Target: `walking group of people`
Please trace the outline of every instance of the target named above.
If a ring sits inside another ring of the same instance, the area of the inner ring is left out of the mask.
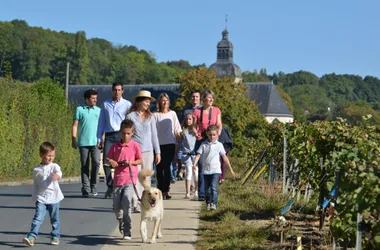
[[[225,165],[229,167],[233,177],[236,176],[226,155],[232,144],[231,137],[223,144],[217,140],[222,134],[230,135],[222,125],[221,112],[219,108],[213,106],[214,94],[211,90],[199,91],[193,91],[191,95],[191,105],[182,110],[179,120],[175,111],[170,109],[170,99],[167,93],[161,93],[157,100],[157,112],[151,113],[150,108],[152,102],[156,100],[149,91],[141,90],[133,98],[133,104],[122,97],[124,89],[122,83],[113,83],[112,88],[112,98],[105,101],[100,108],[96,106],[98,92],[92,89],[87,90],[84,94],[85,104],[77,108],[73,117],[72,134],[72,148],[79,149],[81,166],[82,197],[97,196],[97,184],[101,150],[103,151],[103,164],[107,189],[105,193],[105,198],[113,198],[113,205],[116,217],[119,222],[119,227],[124,239],[131,239],[131,212],[140,212],[139,200],[143,191],[143,187],[136,176],[141,169],[154,169],[157,186],[162,192],[164,199],[171,199],[170,189],[171,177],[171,166],[173,162],[183,167],[185,179],[185,198],[190,200],[190,187],[192,182],[194,187],[194,200],[205,201],[208,210],[217,209],[218,191],[218,184],[224,181]],[[36,203],[36,211],[32,223],[30,232],[24,240],[25,245],[33,246],[38,234],[39,229],[47,210],[49,212],[53,229],[51,233],[51,244],[58,245],[60,236],[59,205],[63,195],[57,182],[62,178],[62,173],[58,164],[54,163],[55,147],[49,142],[44,142],[40,147],[41,162],[33,171],[33,199]],[[111,168],[115,169],[113,179]]]

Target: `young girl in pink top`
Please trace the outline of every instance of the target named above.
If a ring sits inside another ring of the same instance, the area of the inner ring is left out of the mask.
[[[140,145],[131,139],[134,133],[134,123],[130,120],[124,120],[121,124],[120,129],[121,141],[113,144],[108,152],[106,160],[115,169],[113,187],[113,204],[116,217],[119,222],[119,229],[124,239],[131,240],[131,204],[134,191],[134,186],[137,182],[138,169],[137,165],[142,164],[142,155]]]

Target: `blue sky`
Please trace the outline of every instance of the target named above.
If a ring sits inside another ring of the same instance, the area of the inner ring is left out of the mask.
[[[9,21],[16,19],[25,20],[31,26],[37,26],[58,31],[75,32],[81,30],[85,31],[88,38],[98,37],[108,40],[115,44],[132,45],[154,53],[158,62],[183,59],[188,61],[193,65],[205,63],[208,67],[216,61],[216,45],[221,39],[221,33],[225,27],[225,15],[228,14],[228,25],[229,37],[234,46],[234,62],[240,66],[243,71],[266,68],[268,73],[283,71],[287,73],[302,70],[310,71],[318,76],[329,73],[344,74],[369,75],[380,77],[380,0],[363,0],[359,1],[345,0],[330,1],[326,0],[311,1],[303,0],[238,0],[234,1],[220,0],[216,1],[198,0],[187,1],[175,0],[145,0],[135,1],[117,0],[100,1],[70,0],[62,1],[40,0],[35,1],[7,0],[0,0],[0,21]]]

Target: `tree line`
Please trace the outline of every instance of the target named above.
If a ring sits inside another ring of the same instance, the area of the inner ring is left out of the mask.
[[[79,31],[74,34],[62,31],[58,32],[38,27],[32,27],[22,20],[15,20],[8,22],[0,22],[0,77],[31,82],[47,77],[63,85],[65,83],[67,62],[70,62],[70,85],[96,85],[111,84],[117,80],[126,84],[144,84],[179,83],[180,73],[185,73],[205,66],[204,64],[192,66],[185,60],[162,62],[157,62],[154,53],[143,50],[131,45],[115,45],[104,39],[97,38],[87,39],[84,31]],[[345,74],[339,75],[333,73],[324,75],[320,78],[311,72],[302,71],[286,74],[282,72],[267,74],[266,69],[255,70],[243,72],[243,82],[268,82],[273,81],[285,102],[298,121],[332,120],[339,116],[346,117],[351,124],[361,123],[363,114],[371,114],[371,123],[380,124],[380,79],[372,76],[361,77],[361,76]]]
[[[32,27],[22,20],[15,20],[8,22],[0,22],[0,77],[4,77],[7,73],[11,72],[13,78],[23,81],[32,82],[42,78],[48,77],[57,82],[65,84],[67,63],[70,62],[70,84],[77,85],[89,85],[111,84],[117,80],[127,84],[175,83],[179,73],[202,66],[191,66],[188,62],[183,60],[157,63],[154,53],[141,50],[132,45],[115,45],[104,39],[95,38],[87,39],[85,31],[79,31],[74,34],[62,31],[58,32],[38,27]]]

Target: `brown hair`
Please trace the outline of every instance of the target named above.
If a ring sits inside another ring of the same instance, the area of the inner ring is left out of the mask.
[[[54,151],[55,150],[55,146],[51,143],[47,141],[43,142],[40,146],[39,150],[40,154],[45,154],[51,151]]]
[[[211,131],[217,131],[220,129],[215,125],[212,125],[208,126],[208,127],[206,131],[207,133]]]
[[[128,113],[132,113],[132,112],[137,110],[137,106],[138,104],[146,99],[152,100],[148,97],[137,97],[135,100],[135,101],[132,106],[128,112]],[[152,115],[152,112],[151,114],[150,109],[147,109],[145,112],[145,117],[148,118]]]
[[[133,121],[129,119],[124,119],[126,120],[123,120],[120,126],[120,131],[125,128],[132,128],[130,129],[134,130],[134,125]]]

